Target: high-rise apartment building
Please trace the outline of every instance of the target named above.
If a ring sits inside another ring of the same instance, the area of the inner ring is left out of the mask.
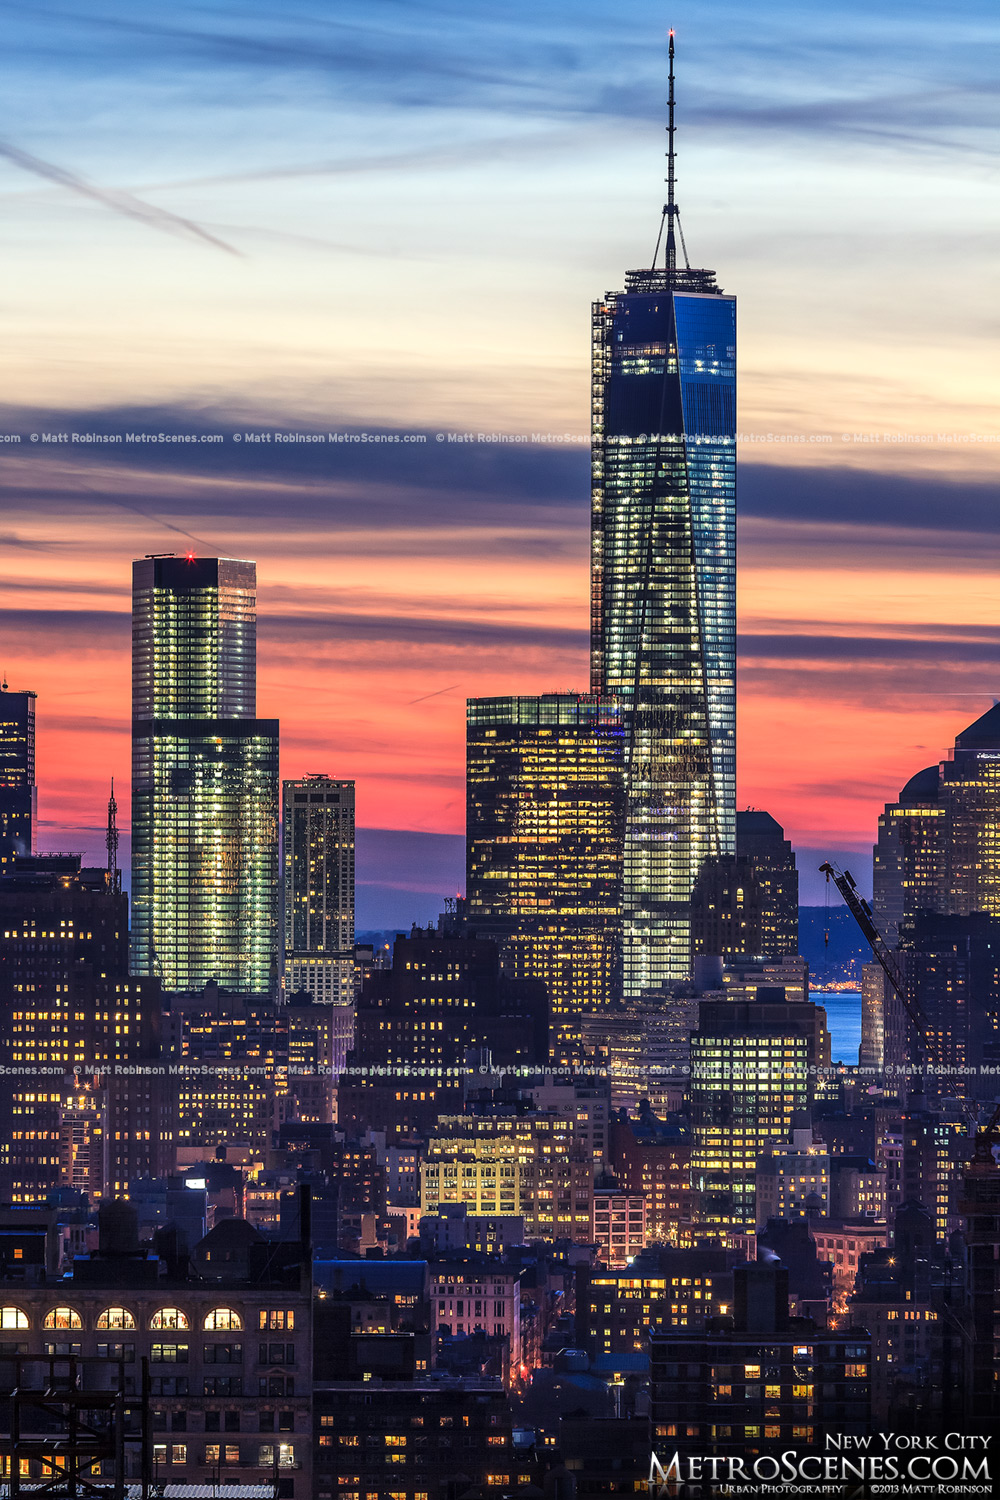
[[[673,62],[665,262],[625,273],[625,290],[609,292],[594,306],[592,395],[592,689],[620,702],[625,728],[627,801],[623,877],[623,961],[626,998],[691,975],[690,898],[704,860],[735,852],[735,299],[719,290],[713,271],[676,265],[673,183]]]
[[[692,899],[692,931],[694,954],[721,956],[729,962],[750,959],[774,960],[798,953],[798,874],[791,845],[777,821],[767,812],[752,809],[736,813],[736,856],[720,855],[707,860],[700,870]]]
[[[507,969],[514,978],[540,980],[547,987],[553,1049],[568,1056],[579,1042],[582,1014],[601,1009],[620,995],[620,892],[623,797],[621,722],[615,707],[597,696],[566,694],[469,700],[467,710],[467,922],[470,929],[501,944]]]
[[[199,990],[212,979],[230,990],[272,992],[277,986],[278,723],[256,718],[256,571],[254,562],[186,556],[144,558],[133,565],[132,961],[134,973],[159,977],[166,992]]]
[[[0,687],[0,872],[8,874],[17,855],[34,854],[37,816],[37,795],[35,783],[35,693],[30,691],[10,691],[5,680]]]
[[[287,780],[282,783],[284,914],[284,978],[286,995],[303,992],[318,1001],[341,1006],[354,1006],[355,848],[355,783],[311,774],[299,780]]]

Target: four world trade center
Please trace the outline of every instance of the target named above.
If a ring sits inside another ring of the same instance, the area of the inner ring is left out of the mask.
[[[690,898],[699,869],[707,858],[735,852],[735,297],[724,295],[711,271],[678,264],[677,240],[685,251],[674,191],[674,47],[671,35],[666,204],[652,267],[626,272],[624,291],[611,292],[593,307],[591,690],[618,701],[626,731],[626,803],[621,908],[625,997],[689,977],[691,969]]]

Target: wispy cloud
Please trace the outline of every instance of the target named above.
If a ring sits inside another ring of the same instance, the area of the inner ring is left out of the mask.
[[[27,172],[58,185],[78,195],[98,203],[116,213],[167,233],[197,240],[234,256],[240,256],[241,252],[191,220],[178,216],[163,208],[146,202],[125,191],[97,185],[63,167],[45,160],[8,142],[0,140],[0,155]]]

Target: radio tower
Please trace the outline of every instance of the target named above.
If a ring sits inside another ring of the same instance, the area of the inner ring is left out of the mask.
[[[106,840],[107,854],[107,888],[115,894],[121,893],[121,875],[118,865],[118,846],[119,838],[117,826],[117,804],[114,793],[114,781],[112,777],[108,808]]]

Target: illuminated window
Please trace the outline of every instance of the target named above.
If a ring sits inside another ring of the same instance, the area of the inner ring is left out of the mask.
[[[259,1329],[263,1330],[290,1331],[294,1329],[294,1310],[262,1309],[259,1314]]]
[[[0,1329],[27,1329],[30,1325],[28,1317],[20,1308],[8,1305],[0,1308]]]
[[[84,1328],[79,1314],[73,1309],[67,1306],[52,1308],[45,1316],[43,1323],[43,1329],[71,1329],[76,1330]]]
[[[188,1330],[190,1326],[186,1315],[179,1309],[175,1307],[165,1307],[153,1314],[149,1325],[152,1330]]]
[[[109,1307],[100,1314],[95,1325],[97,1330],[135,1330],[136,1324],[133,1315],[123,1307]]]
[[[210,1331],[240,1331],[244,1328],[241,1316],[233,1310],[228,1308],[217,1308],[208,1313],[203,1324],[204,1329]]]

